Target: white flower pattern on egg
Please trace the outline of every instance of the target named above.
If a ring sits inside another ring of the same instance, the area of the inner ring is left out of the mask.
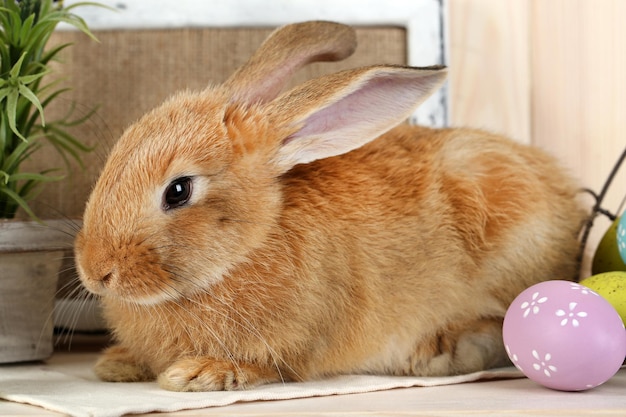
[[[580,323],[579,318],[585,318],[588,316],[587,312],[582,311],[574,312],[578,304],[575,302],[570,302],[568,307],[570,308],[568,312],[562,309],[556,310],[556,317],[563,317],[560,323],[561,326],[566,326],[569,322],[574,327],[579,327]]]
[[[590,295],[599,296],[599,294],[588,288],[583,285],[582,285],[575,283],[571,283],[571,289],[576,291],[580,291],[581,294],[586,295]]]
[[[543,297],[539,298],[539,292],[535,292],[532,296],[530,301],[526,301],[521,304],[521,309],[524,310],[523,317],[526,318],[531,312],[535,315],[539,313],[540,309],[539,304],[545,303],[548,299],[547,297]]]
[[[553,373],[557,372],[557,367],[548,363],[552,359],[552,355],[550,353],[546,353],[542,358],[536,350],[532,350],[532,356],[539,362],[535,363],[534,361],[532,365],[535,370],[539,372],[543,372],[547,377],[551,377]]]
[[[513,353],[508,345],[505,345],[505,348],[508,355],[514,366],[521,371],[524,372],[524,371],[519,363],[519,358],[517,354]]]

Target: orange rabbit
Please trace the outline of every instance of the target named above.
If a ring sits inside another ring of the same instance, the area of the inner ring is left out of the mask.
[[[577,272],[577,235],[585,214],[576,202],[577,184],[545,153],[486,132],[464,129],[433,129],[399,124],[433,91],[444,82],[445,69],[382,65],[350,70],[314,79],[281,94],[286,79],[299,67],[311,61],[343,59],[352,53],[356,42],[351,28],[330,22],[308,22],[284,27],[273,33],[254,56],[225,83],[199,92],[180,92],[131,126],[115,145],[87,204],[83,227],[76,240],[76,261],[85,288],[101,297],[106,316],[116,340],[96,364],[96,373],[106,381],[144,381],[157,379],[162,388],[183,391],[232,390],[275,381],[299,381],[339,374],[446,375],[470,372],[507,363],[501,339],[501,322],[510,301],[527,286],[546,279],[575,279]]]

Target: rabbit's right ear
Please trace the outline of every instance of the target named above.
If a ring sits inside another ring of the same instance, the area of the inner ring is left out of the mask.
[[[310,21],[284,26],[274,31],[263,43],[250,59],[229,78],[224,84],[232,92],[233,100],[248,104],[263,103],[273,100],[281,91],[285,84],[296,70],[306,64],[319,61],[337,61],[345,59],[353,53],[356,48],[356,35],[353,29],[349,26],[337,23],[324,21]]]
[[[295,165],[342,154],[366,144],[405,120],[418,105],[443,84],[447,73],[444,67],[417,68],[394,66],[373,66],[329,75],[311,80],[284,94],[268,105],[269,123],[279,134],[276,154],[272,162],[281,172],[285,172]]]

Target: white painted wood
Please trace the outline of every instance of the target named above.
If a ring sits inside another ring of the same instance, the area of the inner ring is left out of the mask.
[[[408,66],[446,65],[446,56],[444,38],[444,0],[438,0],[222,0],[132,0],[101,0],[98,2],[118,10],[114,12],[105,9],[88,6],[78,8],[74,11],[84,19],[92,30],[198,27],[274,27],[303,20],[332,20],[354,25],[386,25],[403,27],[407,30]],[[412,122],[443,127],[447,122],[447,95],[444,87],[421,105],[412,118]],[[65,0],[66,5],[76,4],[82,0]]]

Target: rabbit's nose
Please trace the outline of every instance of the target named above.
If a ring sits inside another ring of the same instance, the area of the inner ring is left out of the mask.
[[[106,273],[99,279],[101,287],[105,288],[109,287],[115,280],[115,275],[113,271]]]
[[[105,274],[101,279],[102,284],[106,286],[111,280],[112,278],[112,274],[110,271],[109,273]]]
[[[100,292],[115,291],[120,284],[119,275],[117,268],[113,267],[113,269],[109,270],[102,271],[98,274],[92,277],[93,283],[97,288],[96,292]]]
[[[113,270],[98,271],[88,267],[83,273],[81,277],[83,283],[88,290],[97,294],[100,294],[115,287],[117,280],[117,273]]]
[[[111,261],[111,256],[103,248],[100,244],[91,240],[85,240],[82,233],[77,240],[75,246],[75,257],[78,274],[85,287],[92,292],[99,293],[115,285],[117,272],[115,266]]]

